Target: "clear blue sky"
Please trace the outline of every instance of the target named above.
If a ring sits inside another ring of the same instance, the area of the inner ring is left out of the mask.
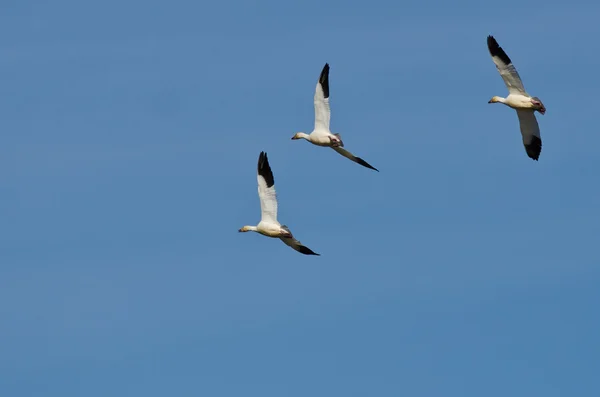
[[[97,1],[3,1],[0,10],[2,96],[0,105],[0,395],[9,397],[202,396],[337,396],[552,397],[600,395],[600,289],[600,207],[598,105],[600,5],[575,1],[516,2],[318,1]],[[542,98],[548,112],[539,119],[544,147],[538,164],[525,155],[514,110],[486,101],[507,92],[486,49],[486,35],[493,34],[514,61],[529,92]],[[279,194],[279,216],[302,242],[323,256],[307,258],[274,239],[236,231],[261,219],[255,175],[259,151],[267,150]],[[377,173],[346,160],[333,151],[290,139],[296,131],[312,131],[314,85],[325,62],[331,65],[332,130],[343,134],[346,147],[382,171]]]

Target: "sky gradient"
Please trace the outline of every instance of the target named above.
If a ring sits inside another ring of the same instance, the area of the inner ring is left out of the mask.
[[[92,5],[77,1],[5,1],[0,8],[3,78],[0,115],[0,396],[133,396],[334,396],[555,397],[600,395],[600,320],[597,307],[600,299],[600,186],[598,180],[600,138],[596,120],[600,4],[578,2],[391,2],[172,1],[108,0]],[[544,146],[538,163],[526,157],[515,111],[487,100],[507,92],[486,48],[486,35],[493,34],[512,59],[529,92],[544,101],[547,115],[538,117]],[[255,165],[261,150],[267,151],[278,191],[280,221],[321,257],[303,256],[276,240],[236,230],[260,221]],[[328,149],[289,139],[297,132],[313,130],[313,90],[324,62],[330,63],[331,129],[342,134],[346,148],[382,171],[370,171]]]

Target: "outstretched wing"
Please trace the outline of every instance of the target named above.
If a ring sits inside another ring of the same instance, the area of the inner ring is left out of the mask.
[[[538,123],[533,110],[521,110],[520,108],[517,112],[524,145],[528,156],[534,160],[538,161],[542,148],[542,144],[540,130]]]
[[[315,130],[323,130],[329,131],[330,121],[329,91],[329,66],[327,62],[322,70],[318,83],[317,83],[314,97],[315,119]]]
[[[372,166],[361,158],[355,156],[351,153],[342,147],[332,147],[333,151],[334,150],[343,156],[363,166],[368,168],[379,172],[379,170]]]
[[[290,230],[285,224],[280,227],[287,232],[288,232],[291,237],[279,237],[283,242],[302,254],[307,255],[314,255],[321,256],[321,254],[318,254],[306,246],[299,241],[295,239]]]
[[[281,228],[288,232],[291,237],[279,237],[284,243],[292,248],[297,251],[305,255],[313,255],[320,256],[320,254],[314,252],[309,248],[301,244],[301,242],[295,239],[289,229],[286,225],[282,225]]]
[[[287,245],[294,249],[295,250],[305,255],[313,255],[320,256],[320,254],[314,252],[309,248],[303,245],[297,240],[293,238],[287,238],[281,237],[280,239]]]
[[[493,61],[495,64],[504,82],[508,89],[510,94],[520,94],[528,96],[521,79],[511,60],[505,52],[499,45],[493,36],[488,36],[487,41],[488,48]]]
[[[258,190],[261,206],[261,221],[271,223],[277,224],[277,202],[276,193],[274,185],[274,177],[268,161],[267,153],[261,152],[259,156],[257,177],[258,183]]]

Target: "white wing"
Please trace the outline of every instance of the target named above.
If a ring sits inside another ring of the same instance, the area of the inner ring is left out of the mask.
[[[538,160],[541,152],[542,146],[541,136],[539,126],[533,110],[517,110],[517,114],[518,116],[524,145],[528,156],[534,160]]]
[[[493,61],[495,64],[510,94],[520,94],[529,96],[526,91],[519,75],[511,60],[505,52],[499,45],[493,36],[488,36],[487,41],[488,48]]]
[[[378,171],[375,167],[372,166],[361,158],[359,157],[354,156],[352,153],[341,147],[332,147],[334,150],[343,156],[365,167]]]
[[[326,63],[321,73],[318,83],[317,83],[314,97],[315,119],[315,130],[323,130],[329,131],[330,121],[329,91],[329,82],[328,78],[329,74],[329,65]]]
[[[277,201],[273,174],[268,161],[267,155],[265,152],[261,152],[259,157],[257,178],[258,182],[258,190],[261,206],[261,222],[273,223],[278,225],[277,218]]]

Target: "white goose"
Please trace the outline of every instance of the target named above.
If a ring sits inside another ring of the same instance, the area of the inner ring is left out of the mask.
[[[291,140],[304,139],[318,146],[330,147],[343,156],[365,167],[379,171],[362,159],[353,155],[353,154],[343,148],[344,145],[340,134],[334,134],[330,132],[329,80],[328,79],[330,66],[326,63],[321,73],[316,88],[314,97],[315,119],[315,123],[314,130],[309,134],[302,132],[295,133]]]
[[[540,99],[536,97],[531,97],[526,91],[520,77],[511,60],[497,42],[493,36],[488,36],[487,43],[490,54],[503,80],[509,91],[509,95],[505,98],[497,96],[492,97],[488,103],[502,103],[516,110],[519,120],[524,145],[528,156],[534,160],[538,161],[542,148],[542,144],[539,126],[534,113],[538,111],[544,116],[546,109]]]
[[[261,220],[257,226],[244,226],[238,230],[242,232],[254,231],[268,237],[279,238],[287,245],[299,252],[306,255],[321,255],[316,253],[296,240],[287,226],[281,225],[277,220],[277,211],[278,207],[274,182],[274,177],[268,161],[267,155],[264,151],[259,154],[257,179],[258,181],[258,191],[261,207]]]

